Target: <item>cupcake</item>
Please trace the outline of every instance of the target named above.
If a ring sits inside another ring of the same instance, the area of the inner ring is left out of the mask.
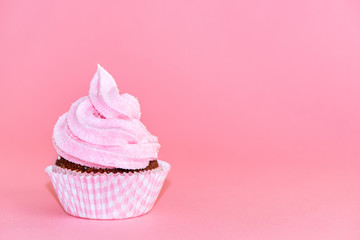
[[[140,106],[138,100],[128,93],[120,94],[115,81],[111,75],[99,65],[90,85],[89,95],[81,98],[72,104],[68,112],[62,115],[58,120],[54,128],[53,137],[53,144],[59,156],[54,164],[45,169],[51,180],[60,202],[66,212],[77,217],[96,219],[120,219],[140,216],[150,211],[156,201],[165,179],[170,169],[170,165],[164,161],[158,160],[158,153],[160,146],[157,137],[151,134],[140,120]]]

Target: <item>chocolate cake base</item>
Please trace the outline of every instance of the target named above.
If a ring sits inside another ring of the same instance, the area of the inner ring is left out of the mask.
[[[157,160],[151,160],[146,168],[142,169],[132,169],[112,168],[95,168],[83,166],[79,164],[74,163],[67,160],[62,157],[59,157],[61,158],[56,160],[55,165],[66,169],[73,170],[78,172],[95,173],[129,173],[145,171],[154,169],[158,167],[159,166]]]

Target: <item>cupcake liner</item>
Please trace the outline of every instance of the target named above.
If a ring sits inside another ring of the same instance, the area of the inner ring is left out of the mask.
[[[163,161],[158,160],[159,167],[155,169],[146,171],[131,173],[105,174],[83,173],[61,168],[55,165],[48,166],[45,170],[51,180],[59,200],[65,211],[71,215],[84,218],[97,219],[121,219],[134,217],[142,215],[150,211],[156,201],[165,179],[170,169],[170,165]]]

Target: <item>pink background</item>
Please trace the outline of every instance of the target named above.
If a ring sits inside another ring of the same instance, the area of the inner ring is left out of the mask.
[[[22,1],[0,1],[1,156],[0,193],[0,239],[63,239],[67,237],[87,237],[83,239],[119,239],[155,237],[163,239],[360,239],[360,146],[360,5],[355,1],[333,0],[275,1],[206,1],[202,0],[180,1]],[[172,168],[157,203],[150,213],[142,217],[119,221],[93,221],[71,217],[64,212],[57,201],[44,168],[55,161],[56,154],[51,141],[52,129],[58,117],[70,108],[71,103],[88,93],[90,80],[95,72],[98,62],[115,77],[121,92],[128,92],[138,97],[142,108],[142,119],[152,133],[158,136],[161,144],[160,158],[171,163]]]

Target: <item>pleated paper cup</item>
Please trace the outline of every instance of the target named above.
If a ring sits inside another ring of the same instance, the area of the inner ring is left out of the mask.
[[[170,165],[163,161],[158,160],[159,165],[156,169],[132,173],[127,173],[109,174],[105,173],[99,174],[78,172],[61,168],[55,165],[48,166],[45,170],[51,180],[60,202],[65,211],[71,215],[84,218],[97,219],[121,219],[134,217],[142,215],[150,211],[156,200],[163,185],[165,179],[170,169]]]

